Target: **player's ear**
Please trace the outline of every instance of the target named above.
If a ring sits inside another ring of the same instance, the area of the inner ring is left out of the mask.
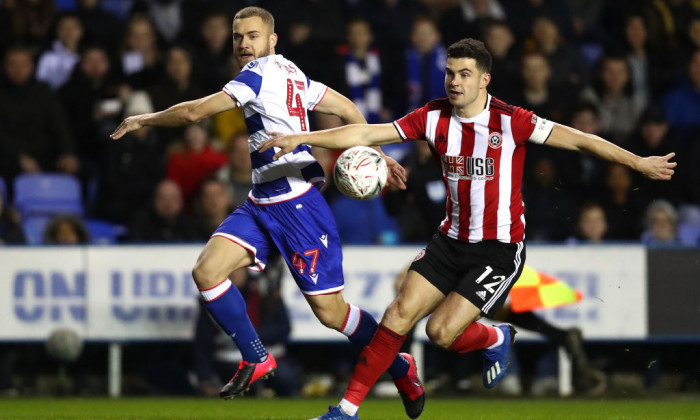
[[[275,48],[278,40],[278,36],[276,33],[272,33],[270,36],[270,48],[273,49]]]
[[[487,72],[484,72],[481,76],[480,88],[483,89],[484,89],[487,87],[490,82],[491,78],[491,74]]]

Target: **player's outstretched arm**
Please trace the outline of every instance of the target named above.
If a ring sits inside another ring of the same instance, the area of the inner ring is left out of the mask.
[[[665,156],[652,156],[643,158],[632,153],[597,136],[591,134],[587,134],[573,128],[559,124],[555,124],[551,134],[544,145],[565,149],[574,150],[593,155],[606,160],[623,164],[639,172],[652,179],[659,180],[670,180],[678,163],[669,161],[675,156],[675,153],[670,153]]]
[[[196,100],[179,103],[163,111],[132,116],[125,119],[110,136],[112,139],[116,140],[128,133],[139,129],[145,126],[176,127],[190,124],[201,120],[210,116],[236,107],[236,102],[227,94],[222,91]]]
[[[343,149],[359,145],[366,146],[378,146],[401,142],[402,139],[393,124],[354,124],[331,129],[301,134],[292,134],[270,133],[273,137],[263,142],[260,149],[260,153],[276,146],[279,150],[274,156],[274,160],[293,151],[301,144],[316,146],[332,149]]]

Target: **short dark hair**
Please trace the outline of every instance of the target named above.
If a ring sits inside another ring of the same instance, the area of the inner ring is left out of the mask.
[[[466,38],[451,44],[447,50],[447,58],[471,58],[475,60],[478,70],[483,73],[491,71],[492,60],[491,55],[485,46],[483,42],[472,38]]]
[[[251,6],[242,9],[236,13],[233,20],[240,19],[244,19],[254,17],[259,17],[262,19],[263,23],[267,25],[271,28],[271,32],[274,32],[274,18],[270,12],[265,9],[260,7]]]

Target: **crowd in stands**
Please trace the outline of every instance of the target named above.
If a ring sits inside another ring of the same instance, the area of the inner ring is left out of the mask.
[[[605,138],[640,155],[676,153],[679,165],[672,181],[663,184],[638,177],[627,168],[573,153],[534,146],[528,148],[524,185],[528,240],[538,241],[598,242],[604,240],[642,241],[647,244],[699,244],[700,166],[694,162],[700,157],[700,2],[693,0],[378,0],[0,0],[0,175],[4,185],[0,203],[0,243],[26,243],[26,220],[13,209],[15,179],[30,174],[67,174],[80,180],[83,208],[82,214],[45,219],[42,242],[91,243],[90,220],[115,225],[119,242],[204,242],[227,213],[245,200],[251,183],[246,127],[238,109],[185,128],[145,128],[113,142],[107,136],[125,116],[158,110],[219,91],[238,71],[232,56],[231,18],[236,11],[250,4],[265,7],[276,17],[277,51],[293,61],[309,76],[351,97],[370,123],[389,122],[435,98],[444,97],[443,79],[447,45],[464,37],[482,38],[493,55],[491,95],[547,118]],[[369,202],[354,202],[337,193],[330,182],[327,194],[346,244],[427,242],[444,215],[445,187],[424,143],[411,142],[386,148],[385,152],[403,163],[409,172],[407,191],[386,191],[383,197]],[[312,115],[313,129],[331,128],[340,122],[324,115]],[[319,149],[314,152],[329,174],[337,153]]]

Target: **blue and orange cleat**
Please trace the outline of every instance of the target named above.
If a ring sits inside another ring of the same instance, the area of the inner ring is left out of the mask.
[[[417,367],[413,357],[407,353],[399,353],[403,357],[410,363],[408,374],[394,381],[403,402],[406,413],[411,419],[415,419],[419,417],[424,409],[425,401],[425,395],[424,388],[417,374]]]
[[[506,373],[510,360],[510,355],[513,342],[514,344],[516,331],[514,327],[506,323],[493,326],[503,331],[504,339],[502,344],[492,349],[483,349],[483,383],[486,388],[493,388],[502,380]]]
[[[358,414],[353,415],[349,415],[342,410],[339,406],[329,406],[329,411],[321,416],[309,420],[359,420]]]
[[[276,361],[272,355],[268,353],[268,357],[265,361],[257,363],[253,363],[245,361],[241,361],[236,372],[229,382],[220,390],[220,397],[226,399],[231,399],[244,393],[249,389],[252,383],[259,379],[266,379],[273,375],[277,367]]]

